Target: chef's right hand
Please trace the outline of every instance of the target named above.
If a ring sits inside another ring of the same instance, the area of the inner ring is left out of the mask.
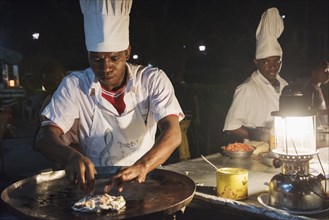
[[[95,180],[95,174],[97,173],[95,168],[94,165],[90,159],[79,153],[77,153],[70,157],[70,158],[68,163],[66,164],[65,169],[66,175],[70,183],[74,185],[79,185],[80,189],[89,194],[93,194],[95,190],[94,184]]]
[[[258,127],[256,128],[247,128],[249,136],[249,140],[254,141],[260,141],[264,142],[269,143],[270,135],[270,128],[264,127]]]

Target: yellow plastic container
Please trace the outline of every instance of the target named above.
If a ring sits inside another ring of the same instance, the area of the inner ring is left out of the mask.
[[[242,200],[248,198],[248,174],[247,170],[239,168],[220,168],[216,170],[217,187],[217,196],[219,196],[223,198],[226,198],[236,200]]]

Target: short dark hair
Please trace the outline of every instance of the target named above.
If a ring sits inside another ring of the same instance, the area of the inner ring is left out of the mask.
[[[310,72],[314,70],[316,70],[322,68],[326,68],[329,64],[329,62],[325,59],[319,59],[315,60],[311,60],[308,65],[308,68]]]

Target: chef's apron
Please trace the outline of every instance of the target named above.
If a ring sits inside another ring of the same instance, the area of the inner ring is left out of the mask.
[[[126,106],[125,114],[121,116],[114,114],[116,110],[111,103],[100,96],[95,95],[96,101],[96,106],[94,112],[94,116],[90,132],[90,139],[89,144],[87,147],[86,155],[92,160],[95,166],[129,166],[133,164],[147,152],[150,150],[153,145],[154,141],[148,132],[146,121],[143,119],[141,111],[138,106],[136,96],[133,89],[131,91],[126,93],[124,98]]]

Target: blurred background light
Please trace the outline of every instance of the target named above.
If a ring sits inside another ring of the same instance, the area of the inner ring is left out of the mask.
[[[34,40],[38,40],[40,35],[39,33],[33,33],[32,36],[33,41]]]
[[[204,45],[199,45],[199,51],[203,52],[204,51],[206,50],[206,46]]]

